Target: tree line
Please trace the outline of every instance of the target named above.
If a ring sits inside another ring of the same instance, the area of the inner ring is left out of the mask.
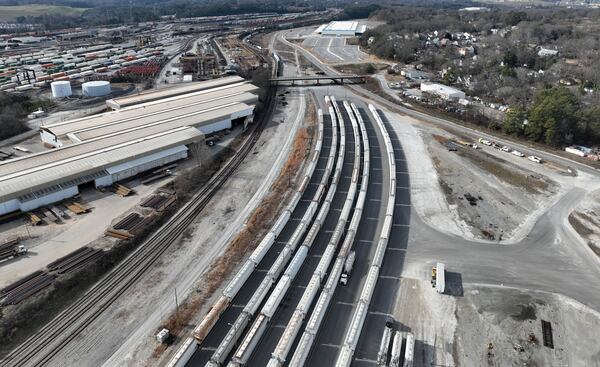
[[[46,109],[54,104],[50,101],[37,99],[23,94],[11,94],[3,92],[0,92],[0,140],[6,139],[29,130],[25,123],[26,116],[40,107]]]

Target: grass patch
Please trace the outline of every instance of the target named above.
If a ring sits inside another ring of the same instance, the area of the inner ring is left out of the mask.
[[[49,14],[59,14],[67,16],[76,16],[81,14],[88,9],[84,8],[77,8],[66,6],[47,5],[37,4],[31,4],[29,5],[7,6],[0,6],[0,21],[16,21],[17,18],[21,16],[27,17],[29,16],[34,17]]]

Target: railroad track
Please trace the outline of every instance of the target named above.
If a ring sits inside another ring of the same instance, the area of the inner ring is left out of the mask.
[[[234,157],[187,203],[166,223],[153,234],[131,254],[119,264],[82,296],[1,360],[0,365],[5,366],[45,365],[73,339],[92,322],[142,276],[184,231],[203,209],[217,191],[233,173],[252,149],[262,133],[264,123],[271,115],[274,109],[272,102],[274,91],[270,90],[267,96],[267,110],[258,120],[249,136]]]

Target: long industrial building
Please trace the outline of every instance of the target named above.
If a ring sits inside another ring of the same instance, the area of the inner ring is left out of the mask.
[[[41,128],[40,135],[44,145],[55,148],[0,163],[0,215],[18,211],[29,211],[77,195],[81,185],[109,186],[116,182],[187,157],[190,145],[203,142],[206,134],[231,128],[236,124],[246,125],[252,121],[257,98],[253,93],[257,88],[238,77],[189,84],[134,96],[138,104],[129,104],[126,97],[115,100],[122,107],[117,110],[101,114],[45,126]]]
[[[359,26],[359,23],[354,21],[334,21],[327,24],[323,24],[316,29],[315,32],[324,36],[356,36],[361,34],[366,31],[366,26],[363,25]]]

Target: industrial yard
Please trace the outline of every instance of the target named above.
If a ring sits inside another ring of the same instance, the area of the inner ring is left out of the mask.
[[[352,20],[362,7],[323,10],[297,5],[287,11],[222,15],[189,16],[167,14],[145,22],[37,31],[28,18],[0,40],[0,102],[25,106],[13,113],[20,130],[0,141],[0,362],[7,366],[260,366],[279,367],[324,366],[600,366],[600,292],[599,181],[594,163],[460,122],[398,94],[386,79],[403,81],[409,77],[388,72],[393,65],[365,52],[364,35],[384,23],[375,18]],[[452,101],[468,98],[464,91],[437,82],[422,82],[414,93]]]

